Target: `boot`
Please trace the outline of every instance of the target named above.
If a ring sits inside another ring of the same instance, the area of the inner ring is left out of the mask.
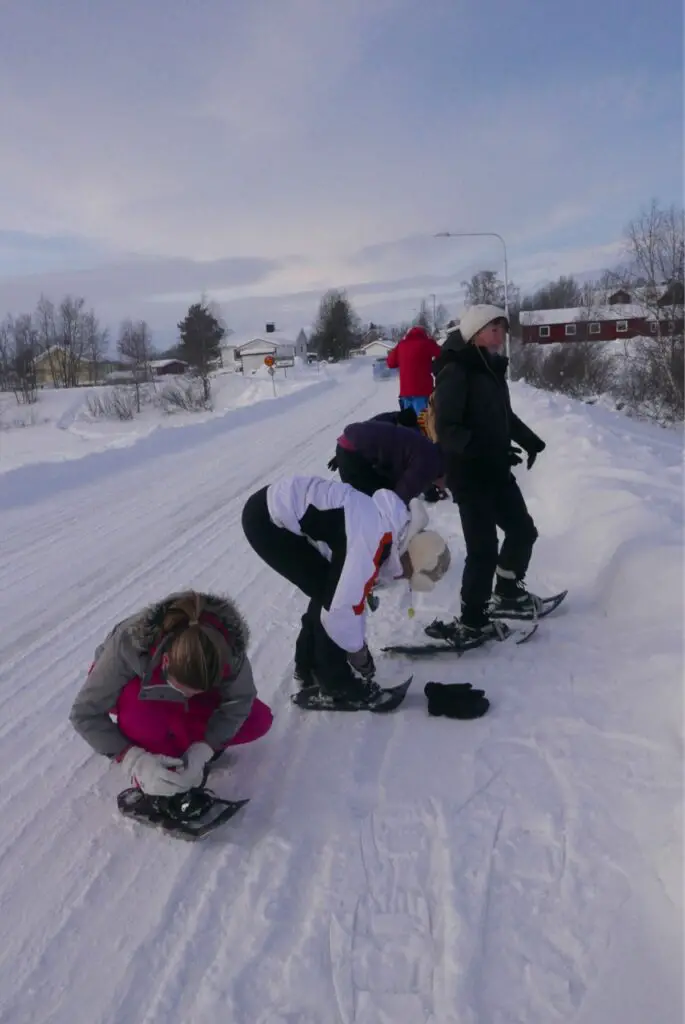
[[[506,618],[522,620],[536,620],[543,609],[543,600],[538,596],[528,591],[523,580],[509,579],[498,574],[494,593],[487,611],[493,619],[501,619]]]
[[[482,616],[480,621],[472,623],[463,615],[461,620],[456,618],[449,622],[445,622],[436,619],[425,628],[425,633],[434,639],[443,640],[453,646],[458,650],[468,650],[479,646],[491,640],[500,640],[505,638],[509,631],[504,623],[490,620],[487,616]]]

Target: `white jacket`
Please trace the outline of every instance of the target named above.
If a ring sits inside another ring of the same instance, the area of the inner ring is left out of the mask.
[[[410,512],[402,500],[391,490],[379,490],[371,497],[357,491],[349,485],[312,476],[296,476],[278,481],[268,487],[266,496],[270,518],[274,524],[306,538],[331,562],[332,553],[328,544],[311,539],[302,530],[300,522],[309,508],[324,510],[339,509],[343,511],[346,542],[346,555],[329,608],[322,611],[321,620],[326,632],[339,647],[348,652],[359,651],[365,644],[366,598],[377,580],[390,582],[403,576],[398,549],[409,526]],[[383,549],[389,542],[392,546],[389,555],[382,566],[378,565]]]

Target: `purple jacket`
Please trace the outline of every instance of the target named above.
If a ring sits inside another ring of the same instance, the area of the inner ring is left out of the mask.
[[[393,490],[406,503],[422,493],[445,472],[440,448],[417,430],[377,420],[348,424],[338,441],[339,445],[357,452],[391,481]]]

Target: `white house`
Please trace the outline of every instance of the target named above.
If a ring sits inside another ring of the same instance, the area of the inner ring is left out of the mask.
[[[385,357],[393,347],[393,343],[385,339],[375,339],[356,349],[350,351],[351,358],[369,357],[378,358]]]
[[[295,353],[294,345],[273,342],[262,338],[256,338],[239,347],[237,351],[244,375],[249,375],[264,366],[264,358],[270,356],[283,365],[293,365]]]
[[[264,365],[264,357],[273,355],[277,365],[292,366],[296,357],[301,358],[305,363],[307,359],[307,336],[302,329],[295,340],[285,336],[279,330],[271,330],[263,335],[255,337],[241,344],[236,344],[235,351],[242,368],[243,375],[251,374]]]

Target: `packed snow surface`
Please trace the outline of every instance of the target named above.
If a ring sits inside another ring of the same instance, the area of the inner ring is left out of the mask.
[[[292,652],[304,599],[257,559],[242,535],[239,516],[248,494],[284,473],[327,474],[336,438],[344,424],[396,406],[396,381],[376,382],[363,360],[361,364],[299,371],[288,382],[231,378],[214,413],[153,421],[152,413],[124,425],[88,423],[78,393],[42,395],[32,424],[0,431],[0,890],[0,1021],[4,1024],[437,1024],[675,1024],[682,1019],[682,625],[683,621],[682,446],[680,435],[516,384],[512,390],[516,409],[548,443],[534,468],[516,470],[540,532],[528,583],[540,595],[569,587],[568,599],[526,646],[492,645],[461,657],[410,663],[379,654],[386,641],[419,637],[428,620],[457,611],[463,547],[457,510],[449,501],[430,507],[431,520],[453,547],[453,568],[433,593],[416,598],[416,617],[408,620],[405,588],[385,592],[368,628],[383,683],[415,675],[407,701],[395,715],[303,713],[290,705]],[[252,629],[251,657],[261,695],[275,710],[274,729],[254,746],[240,748],[212,782],[219,795],[251,798],[241,815],[201,844],[181,843],[118,817],[115,797],[126,784],[120,768],[93,754],[67,723],[70,705],[99,641],[117,621],[149,601],[186,586],[230,593],[240,604]],[[485,689],[493,704],[485,718],[465,723],[427,717],[423,686],[430,679],[470,682]]]

